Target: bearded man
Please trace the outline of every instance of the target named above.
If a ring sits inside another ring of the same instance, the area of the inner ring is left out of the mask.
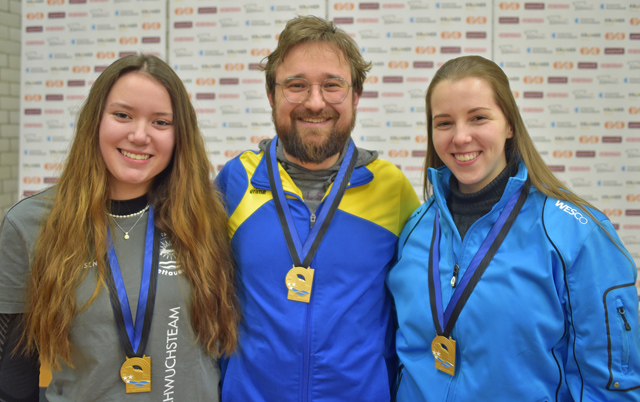
[[[222,401],[283,402],[296,401],[390,401],[397,369],[394,341],[395,317],[391,298],[385,286],[385,278],[393,262],[398,236],[409,215],[420,205],[416,193],[402,172],[389,162],[377,159],[377,153],[355,147],[351,137],[363,84],[371,64],[364,61],[354,40],[332,23],[313,16],[302,16],[289,21],[280,36],[276,50],[268,56],[265,68],[267,94],[277,137],[259,143],[260,151],[247,151],[227,163],[215,180],[225,198],[229,215],[229,230],[237,266],[238,292],[243,317],[237,352],[222,361]]]

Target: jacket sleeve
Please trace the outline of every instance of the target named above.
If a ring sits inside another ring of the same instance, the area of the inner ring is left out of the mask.
[[[610,222],[605,218],[600,223],[602,227],[594,225],[582,243],[566,256],[565,264],[567,327],[569,333],[568,356],[565,367],[567,381],[574,399],[586,401],[640,401],[640,332],[638,312],[638,294],[635,285],[637,273],[633,260],[622,244]]]
[[[21,320],[22,315],[16,314],[0,314],[0,401],[13,402],[37,402],[39,399],[39,363],[37,353],[33,355],[27,355],[18,351],[14,354],[14,349],[18,343],[22,331]]]

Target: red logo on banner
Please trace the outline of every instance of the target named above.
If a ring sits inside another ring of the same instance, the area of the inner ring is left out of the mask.
[[[502,10],[518,10],[520,6],[520,4],[516,2],[502,2],[499,4],[499,8]]]
[[[63,167],[61,163],[45,163],[44,168],[49,171],[50,170],[62,170],[62,166]]]
[[[42,19],[44,18],[44,14],[41,12],[31,12],[33,13],[28,13],[26,14],[26,18],[29,20],[37,20]]]
[[[567,61],[563,62],[557,61],[555,63],[554,61],[553,67],[556,69],[572,69],[574,65],[572,62]]]
[[[65,83],[61,80],[47,80],[46,82],[46,86],[49,87],[62,87],[64,84]]]
[[[47,4],[50,5],[62,5],[64,4],[64,0],[47,0]]]
[[[596,47],[583,47],[580,49],[580,53],[584,55],[597,55],[600,53],[600,49]]]
[[[146,22],[142,24],[143,31],[144,30],[157,30],[161,28],[161,24],[158,22]]]
[[[542,76],[526,76],[523,78],[523,82],[526,84],[541,84],[545,81],[544,80]]]
[[[354,8],[354,4],[352,3],[338,3],[334,4],[334,9],[337,10],[341,11],[342,10],[353,10]]]
[[[617,217],[622,215],[622,211],[623,210],[615,208],[617,209],[603,209],[602,212],[608,217]]]
[[[518,99],[520,96],[520,95],[519,91],[512,91],[514,98]]]
[[[391,157],[408,157],[409,155],[409,151],[407,150],[390,150],[388,154]]]
[[[553,151],[553,156],[556,158],[570,158],[573,156],[573,152],[569,150],[557,150]]]
[[[38,184],[42,182],[42,179],[39,177],[31,176],[27,176],[23,178],[23,182],[26,184]]]
[[[251,55],[254,56],[266,56],[270,55],[271,52],[270,49],[266,48],[258,49],[259,48],[255,48],[251,50]]]
[[[418,143],[426,143],[427,141],[427,136],[425,135],[417,135],[415,138],[415,142]]]
[[[240,150],[226,150],[224,153],[225,157],[232,158],[233,158],[242,153],[242,151]]]
[[[119,43],[124,45],[129,44],[136,44],[138,43],[138,39],[135,37],[122,37],[119,39]]]
[[[28,94],[24,96],[25,101],[28,102],[34,102],[41,101],[42,99],[42,95],[38,94]]]
[[[96,57],[99,59],[111,59],[115,58],[115,52],[111,51],[100,51],[96,53]]]
[[[584,135],[579,137],[579,142],[582,143],[597,143],[599,142],[599,138],[596,136],[588,136]]]
[[[240,63],[229,63],[225,64],[225,70],[230,71],[240,71],[244,69],[244,64]]]
[[[640,202],[640,194],[629,194],[626,196],[626,200],[630,202]]]
[[[91,71],[90,66],[86,65],[81,65],[83,66],[73,66],[72,71],[75,73],[87,73]]]
[[[388,64],[389,68],[394,69],[405,69],[409,67],[409,63],[406,61],[390,61]]]
[[[214,85],[216,81],[215,80],[214,78],[197,78],[196,80],[196,84],[199,86],[210,86]]]
[[[174,13],[177,15],[189,15],[193,14],[194,10],[192,7],[179,7],[174,10]]]
[[[443,31],[441,34],[441,38],[446,39],[457,39],[461,38],[462,35],[460,31]]]
[[[625,127],[625,123],[621,121],[607,121],[606,123],[605,121],[604,127],[607,129],[624,129]]]
[[[630,107],[629,110],[629,114],[640,114],[640,107]]]
[[[605,39],[610,40],[624,40],[626,36],[625,33],[621,32],[609,32],[605,34]]]
[[[640,18],[635,17],[630,19],[630,24],[636,26],[636,25],[640,25]]]
[[[379,78],[376,76],[370,76],[365,79],[364,83],[367,83],[374,84],[379,82]]]
[[[436,52],[436,48],[432,46],[417,46],[415,50],[417,54],[433,54]]]
[[[469,24],[486,24],[487,20],[487,18],[483,16],[473,17],[469,16],[471,17],[467,17],[466,22]]]

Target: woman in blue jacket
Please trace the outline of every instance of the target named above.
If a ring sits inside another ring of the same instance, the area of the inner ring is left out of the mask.
[[[431,196],[410,218],[399,239],[398,262],[389,274],[388,285],[395,299],[398,314],[397,351],[402,365],[397,392],[397,401],[640,401],[640,345],[635,264],[616,234],[610,221],[600,212],[562,185],[537,153],[519,113],[505,73],[493,62],[475,55],[449,60],[439,69],[429,87],[426,98],[428,137],[425,190]]]

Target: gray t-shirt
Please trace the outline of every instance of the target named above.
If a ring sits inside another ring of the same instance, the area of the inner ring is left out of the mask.
[[[145,352],[151,359],[151,393],[125,394],[125,384],[120,377],[120,369],[126,357],[119,338],[107,289],[103,289],[87,309],[78,313],[71,326],[70,337],[72,346],[71,359],[74,369],[62,364],[62,371],[52,371],[53,377],[46,394],[48,401],[122,401],[133,400],[176,401],[195,400],[218,401],[220,372],[216,359],[206,354],[196,339],[190,323],[190,287],[176,262],[175,254],[167,237],[163,233],[160,242],[157,294],[149,340]],[[48,214],[55,187],[20,201],[7,212],[0,228],[0,313],[16,314],[25,312],[25,299],[33,247],[37,238],[42,217]],[[145,236],[148,212],[147,211],[129,233],[130,237],[127,241],[118,227],[112,228],[112,237],[134,319],[137,306],[143,261]],[[88,263],[89,272],[76,291],[77,306],[83,306],[91,296],[96,284],[95,266]],[[125,231],[132,227],[139,217],[115,218]]]

